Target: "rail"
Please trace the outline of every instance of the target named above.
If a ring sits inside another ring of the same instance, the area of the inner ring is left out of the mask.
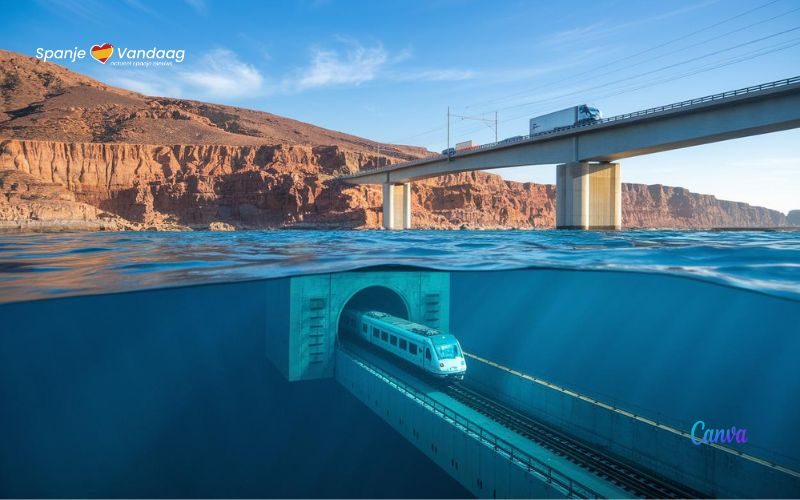
[[[601,498],[599,493],[567,476],[553,468],[461,414],[437,401],[418,389],[390,375],[379,368],[364,361],[355,355],[350,353],[344,348],[339,350],[361,367],[444,420],[485,445],[493,448],[495,452],[507,458],[513,463],[551,485],[566,496],[574,498]]]
[[[674,426],[644,416],[571,390],[487,359],[474,354],[465,352],[465,356],[511,374],[580,400],[645,424],[690,440],[691,434]],[[776,459],[769,460],[717,443],[704,443],[704,445],[758,464],[793,477],[800,478],[800,472],[778,463]]]
[[[457,151],[452,155],[435,154],[411,161],[389,165],[379,168],[340,177],[342,179],[352,178],[386,172],[428,162],[435,159],[452,158],[460,153],[470,153],[507,145],[516,144],[540,137],[572,130],[591,127],[654,114],[704,103],[716,101],[794,84],[800,83],[800,76],[793,77],[702,97],[678,102],[624,114],[618,115],[592,122],[578,124],[533,134],[526,135],[512,141],[506,139],[469,148],[467,150]]]
[[[633,467],[586,445],[529,417],[499,403],[461,384],[446,387],[445,391],[454,398],[504,426],[531,440],[631,493],[638,498],[699,498],[703,495],[688,488],[652,474],[638,467]]]

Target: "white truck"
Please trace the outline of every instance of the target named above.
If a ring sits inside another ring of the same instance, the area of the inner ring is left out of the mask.
[[[455,147],[455,151],[463,151],[472,149],[474,146],[472,139],[467,141],[461,142],[460,143],[456,143]]]
[[[470,151],[476,149],[481,146],[474,144],[472,140],[461,142],[456,144],[454,148],[451,147],[442,151],[441,154],[450,158],[457,153],[461,153]]]
[[[570,127],[581,124],[592,123],[602,119],[602,113],[596,108],[584,104],[539,116],[530,120],[530,135],[542,133]]]

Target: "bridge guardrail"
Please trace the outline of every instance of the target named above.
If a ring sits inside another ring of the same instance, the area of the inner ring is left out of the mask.
[[[589,127],[593,126],[656,113],[737,96],[792,84],[800,83],[800,76],[789,78],[734,90],[669,104],[629,113],[618,115],[593,122],[578,124],[571,126],[524,136],[518,142],[567,130]],[[478,146],[469,151],[473,151],[493,147],[501,143],[490,143]]]
[[[472,421],[458,412],[442,404],[416,388],[390,375],[379,368],[362,360],[344,349],[340,349],[345,355],[349,356],[352,361],[390,385],[408,397],[482,443],[491,447],[498,453],[506,457],[512,462],[551,485],[558,489],[567,496],[575,498],[602,498],[596,491],[554,469],[550,466],[490,431]]]
[[[739,89],[674,103],[616,116],[601,120],[596,123],[606,123],[634,117],[641,116],[703,103],[737,96],[792,84],[796,83],[800,83],[800,76],[790,78]]]
[[[711,95],[619,115],[599,120],[595,122],[579,124],[548,131],[523,136],[516,143],[565,131],[589,127],[652,114],[723,99],[793,84],[800,83],[800,76],[789,78]],[[383,172],[397,168],[407,167],[426,162],[436,157],[448,158],[447,155],[435,154],[412,161],[394,164],[387,166],[341,177],[346,178]],[[491,148],[501,145],[500,141],[481,145],[470,148],[468,152],[473,152]]]

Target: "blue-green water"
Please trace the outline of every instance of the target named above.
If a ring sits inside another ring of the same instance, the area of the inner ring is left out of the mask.
[[[449,270],[450,328],[465,350],[686,430],[696,420],[749,429],[744,451],[798,469],[800,433],[800,232],[680,232],[676,231],[578,232],[274,232],[236,233],[120,233],[1,235],[0,249],[0,496],[346,496],[427,497],[467,495],[458,485],[332,381],[288,383],[265,359],[264,332],[271,280],[314,273],[406,266]]]
[[[28,235],[0,234],[0,302],[202,283],[234,281],[347,270],[376,265],[407,265],[449,270],[491,270],[536,267],[569,269],[624,270],[682,275],[800,299],[800,231],[727,231],[723,232],[642,230],[615,232],[548,231],[418,231],[396,232],[372,231],[306,231],[147,233],[63,233]]]

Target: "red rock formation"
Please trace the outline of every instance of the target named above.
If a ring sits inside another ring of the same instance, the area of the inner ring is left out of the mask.
[[[0,198],[0,219],[5,225],[22,226],[28,224],[96,228],[173,228],[360,227],[381,227],[381,192],[377,186],[349,186],[331,179],[337,175],[420,157],[429,153],[419,147],[383,144],[263,112],[193,101],[151,97],[111,87],[57,65],[0,50],[0,174],[4,180]],[[555,217],[554,186],[512,182],[484,172],[471,172],[417,182],[413,186],[413,226],[439,228],[553,227]],[[761,227],[786,225],[786,218],[778,212],[664,186],[623,185],[623,225],[630,227]]]
[[[76,195],[59,184],[45,182],[33,176],[17,170],[0,171],[0,229],[23,229],[28,230],[62,228],[60,229],[94,230],[115,230],[136,229],[133,225],[118,217],[87,204],[76,201]]]
[[[787,225],[791,227],[800,228],[800,210],[790,210],[787,215]]]
[[[712,228],[782,227],[787,225],[786,216],[780,212],[760,207],[755,207],[745,203],[719,200],[715,196],[693,193],[684,188],[659,185],[623,184],[622,198],[623,216],[623,227],[656,228]]]
[[[165,146],[0,140],[0,171],[18,171],[51,186],[63,186],[56,196],[68,194],[81,205],[74,217],[85,221],[87,204],[146,228],[186,226],[196,228],[235,226],[240,228],[295,227],[380,227],[382,194],[376,186],[350,186],[332,179],[337,175],[369,167],[387,159],[340,149],[335,146]],[[553,186],[505,181],[491,173],[469,172],[413,183],[413,222],[415,227],[432,228],[534,228],[553,227],[555,216],[555,191]],[[681,188],[623,184],[623,224],[627,227],[770,227],[787,225],[784,214],[742,203],[721,201],[710,195],[698,195]],[[0,218],[17,221],[23,212],[4,211]]]

